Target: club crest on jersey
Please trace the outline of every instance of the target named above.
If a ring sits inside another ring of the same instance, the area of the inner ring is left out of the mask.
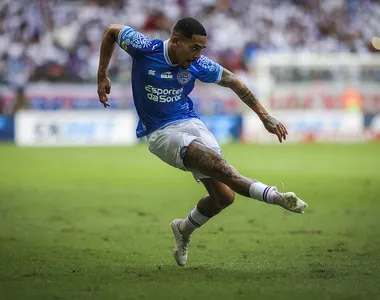
[[[184,85],[184,84],[188,84],[186,83],[190,82],[191,78],[191,73],[187,70],[182,70],[178,72],[177,77],[178,82]]]

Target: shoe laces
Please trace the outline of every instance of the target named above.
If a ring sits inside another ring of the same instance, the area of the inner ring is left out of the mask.
[[[190,242],[190,238],[185,238],[180,231],[179,226],[180,226],[180,222],[177,226],[179,232],[181,236],[181,240],[182,244],[181,247],[185,253],[186,250],[187,252],[188,245]]]
[[[182,242],[180,246],[179,245],[178,249],[183,257],[184,256],[187,254],[188,245],[190,241],[190,239],[188,238],[182,238],[181,242]]]
[[[282,195],[284,198],[285,195],[284,188],[284,184],[285,183],[281,182],[282,188]]]
[[[191,239],[187,238],[182,237],[182,248],[186,250],[187,250],[188,246],[189,242],[190,244],[190,240]]]

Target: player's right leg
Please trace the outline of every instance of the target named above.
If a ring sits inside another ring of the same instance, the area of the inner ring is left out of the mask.
[[[212,178],[203,178],[202,182],[206,188],[209,194],[202,198],[190,212],[185,219],[176,219],[172,221],[170,225],[175,238],[174,251],[174,257],[178,265],[182,266],[186,264],[188,253],[188,247],[190,240],[190,235],[197,229],[203,225],[209,220],[234,202],[235,194],[228,186]]]
[[[308,205],[294,194],[291,192],[280,194],[275,187],[269,186],[255,180],[242,176],[237,170],[227,163],[223,157],[215,151],[196,140],[193,140],[189,145],[184,153],[183,164],[189,170],[193,170],[216,179],[230,187],[235,192],[246,197],[250,197],[267,203],[279,205],[288,210],[297,213],[304,213],[304,209]]]

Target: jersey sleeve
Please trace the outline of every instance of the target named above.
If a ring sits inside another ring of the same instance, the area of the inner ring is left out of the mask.
[[[197,60],[197,61],[193,63],[193,65],[195,69],[195,77],[199,79],[201,81],[207,83],[218,83],[220,80],[222,75],[223,69],[223,67],[217,63],[207,57],[203,55]]]
[[[147,50],[152,46],[152,41],[147,37],[141,33],[137,31],[131,27],[125,26],[119,33],[117,42],[119,46],[133,57],[139,56],[144,54],[145,50]]]

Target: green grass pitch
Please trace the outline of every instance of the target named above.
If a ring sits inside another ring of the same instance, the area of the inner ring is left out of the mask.
[[[145,146],[110,148],[20,148],[10,145],[0,145],[0,299],[255,299],[380,299],[380,143],[354,145],[290,145],[262,146],[234,144],[223,147],[225,158],[243,174],[280,188],[283,181],[287,191],[293,191],[310,204],[305,215],[293,214],[276,207],[238,196],[232,206],[213,219],[193,235],[189,250],[189,261],[185,267],[178,267],[172,257],[173,238],[168,225],[173,218],[185,217],[205,191],[203,186],[196,183],[190,174],[167,166],[149,152]]]

